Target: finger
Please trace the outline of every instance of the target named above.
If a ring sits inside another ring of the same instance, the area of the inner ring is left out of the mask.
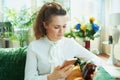
[[[58,65],[58,66],[54,68],[57,70],[61,69],[61,67],[63,66]]]
[[[66,71],[70,68],[74,67],[74,65],[69,65],[61,69],[64,71]]]
[[[70,67],[67,71],[66,69],[65,73],[67,77],[72,71],[74,67],[73,65],[72,67]]]

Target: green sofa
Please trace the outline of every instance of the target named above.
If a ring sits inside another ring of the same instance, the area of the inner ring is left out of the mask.
[[[26,57],[27,47],[21,47],[17,48],[0,48],[0,80],[24,80],[24,73],[25,65]],[[108,74],[101,66],[100,68],[99,66],[98,71],[96,75],[93,80],[116,80]]]
[[[25,63],[26,57],[27,47],[21,47],[17,48],[0,48],[0,80],[24,80],[24,75]]]

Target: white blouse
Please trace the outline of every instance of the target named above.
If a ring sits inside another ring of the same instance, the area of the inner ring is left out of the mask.
[[[26,62],[25,71],[25,79],[23,80],[47,80],[47,75],[52,72],[55,67],[59,65],[62,65],[65,60],[74,58],[74,56],[78,56],[86,60],[91,60],[96,64],[97,64],[101,61],[97,60],[100,59],[95,55],[87,50],[78,43],[73,39],[69,38],[65,38],[65,37],[60,40],[56,42],[53,42],[51,41],[46,37],[42,38],[38,39],[40,40],[36,40],[30,43],[28,47]],[[64,80],[63,78],[62,80]]]

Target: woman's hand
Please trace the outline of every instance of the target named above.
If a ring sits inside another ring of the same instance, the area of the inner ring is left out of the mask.
[[[58,66],[54,69],[53,73],[49,74],[48,76],[48,80],[57,80],[62,78],[66,78],[72,71],[72,70],[74,67],[74,65],[69,65],[64,67],[62,66]],[[63,67],[63,68],[62,69],[62,67]]]

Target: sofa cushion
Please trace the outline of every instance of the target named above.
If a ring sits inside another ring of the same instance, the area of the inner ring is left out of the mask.
[[[95,80],[115,80],[115,78],[114,78],[106,71],[105,70],[103,67],[98,67],[98,70],[96,76],[92,79]]]
[[[0,51],[0,80],[24,80],[24,75],[25,63],[26,57],[27,47],[20,47],[18,48],[1,48]]]

